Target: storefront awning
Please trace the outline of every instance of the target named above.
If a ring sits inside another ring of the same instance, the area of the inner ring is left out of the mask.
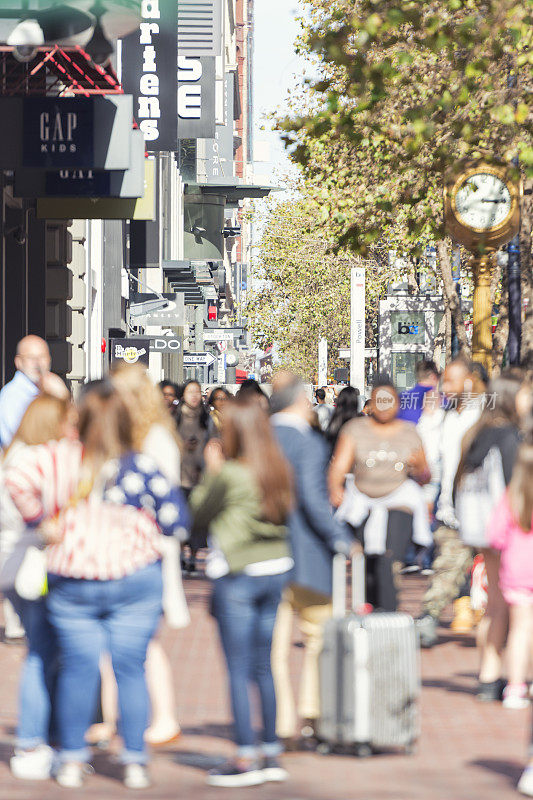
[[[185,194],[192,194],[215,195],[224,196],[228,205],[236,204],[239,200],[248,199],[258,199],[263,198],[269,195],[271,191],[280,191],[279,187],[248,184],[240,183],[237,178],[232,178],[216,183],[190,183],[185,185]]]

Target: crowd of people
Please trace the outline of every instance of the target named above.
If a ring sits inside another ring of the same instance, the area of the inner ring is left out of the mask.
[[[206,551],[205,573],[211,584],[210,612],[216,621],[227,669],[236,747],[235,758],[208,774],[208,784],[227,788],[287,779],[280,757],[284,750],[317,747],[320,712],[319,665],[324,623],[332,616],[332,565],[335,554],[366,556],[365,598],[375,612],[398,609],[401,568],[422,569],[430,576],[416,625],[423,648],[437,644],[439,619],[449,603],[454,603],[453,631],[476,634],[480,657],[478,698],[515,710],[530,704],[527,684],[533,624],[533,388],[529,377],[513,367],[490,381],[482,366],[459,356],[441,372],[430,359],[417,364],[417,386],[400,394],[386,375],[378,378],[367,401],[351,386],[334,396],[319,386],[313,402],[299,376],[284,370],[274,375],[269,397],[255,381],[245,381],[234,396],[222,385],[204,395],[197,380],[178,387],[167,380],[154,387],[143,367],[125,364],[100,380],[88,382],[73,401],[64,382],[52,373],[46,342],[32,335],[18,343],[15,378],[0,391],[0,442],[2,450],[0,493],[0,589],[3,593],[6,641],[24,635],[28,648],[20,678],[18,725],[11,769],[15,777],[38,780],[53,776],[62,787],[81,788],[88,773],[92,743],[104,744],[120,732],[125,785],[133,790],[149,787],[149,746],[175,741],[180,733],[171,667],[158,636],[162,619],[178,630],[190,622],[182,579],[199,572],[198,551]],[[296,622],[305,646],[296,704],[289,669],[293,627]],[[487,597],[484,613],[471,602],[471,571],[474,558],[483,565]],[[263,727],[254,730],[250,685],[257,687]],[[523,773],[519,790],[533,797],[533,760]]]

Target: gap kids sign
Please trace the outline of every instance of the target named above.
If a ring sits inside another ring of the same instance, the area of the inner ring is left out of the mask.
[[[124,39],[122,50],[122,81],[124,90],[134,95],[134,115],[144,136],[148,151],[172,151],[177,149],[177,3],[166,0],[143,0],[141,7],[142,19],[139,30]]]

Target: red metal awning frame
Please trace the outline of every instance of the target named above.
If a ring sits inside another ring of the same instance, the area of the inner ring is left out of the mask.
[[[88,97],[93,95],[122,94],[123,90],[111,65],[102,66],[94,63],[88,53],[79,46],[69,48],[56,46],[52,48],[39,48],[37,57],[30,62],[24,63],[16,61],[12,56],[12,47],[0,46],[0,96],[41,95],[52,96],[79,95]]]

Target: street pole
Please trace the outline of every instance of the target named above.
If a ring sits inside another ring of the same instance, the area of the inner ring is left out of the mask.
[[[350,384],[359,389],[361,396],[364,396],[365,386],[364,352],[365,346],[365,268],[353,267],[351,271],[350,334]]]
[[[327,375],[328,353],[328,344],[327,339],[320,337],[318,349],[318,386],[322,387],[327,385]]]
[[[521,277],[520,252],[520,239],[518,234],[507,245],[508,260],[507,265],[509,330],[508,339],[508,361],[511,366],[520,365],[521,345]]]

